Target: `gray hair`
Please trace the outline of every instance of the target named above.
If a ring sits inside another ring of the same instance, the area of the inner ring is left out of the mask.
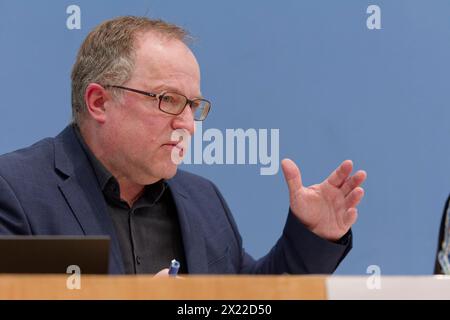
[[[79,126],[87,109],[84,97],[87,86],[91,83],[120,85],[129,80],[134,70],[135,50],[135,41],[138,34],[150,31],[169,39],[176,39],[185,43],[187,42],[188,32],[181,27],[159,20],[153,20],[145,17],[125,16],[109,20],[104,22],[91,31],[84,41],[79,50],[76,61],[73,67],[71,76],[72,84],[72,121]]]

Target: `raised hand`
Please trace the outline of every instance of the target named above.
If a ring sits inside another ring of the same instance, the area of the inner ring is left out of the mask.
[[[350,176],[353,169],[353,164],[351,160],[344,161],[326,180],[321,183],[307,187],[303,187],[300,171],[296,164],[290,159],[284,159],[282,162],[282,169],[288,186],[290,199],[290,208],[294,215],[310,230],[322,238],[332,241],[336,241],[346,234],[357,219],[357,209],[356,207],[364,196],[364,190],[359,186],[363,183],[367,176],[366,172],[361,170]]]

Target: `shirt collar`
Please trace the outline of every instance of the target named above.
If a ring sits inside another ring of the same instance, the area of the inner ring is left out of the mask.
[[[73,123],[74,130],[79,141],[91,164],[93,168],[99,184],[102,191],[105,191],[105,188],[112,177],[115,180],[113,176],[96,157],[87,145],[77,125]]]

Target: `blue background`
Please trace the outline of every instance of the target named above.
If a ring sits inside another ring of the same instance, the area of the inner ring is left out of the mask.
[[[338,270],[338,274],[365,274],[368,264],[380,265],[382,274],[430,274],[433,268],[439,223],[444,203],[450,189],[449,118],[450,1],[401,0],[393,1],[336,0],[280,1],[210,1],[204,0],[182,1],[105,1],[49,1],[0,0],[0,154],[26,146],[44,137],[57,135],[70,121],[70,72],[79,46],[89,31],[105,19],[128,14],[161,18],[187,28],[197,39],[192,46],[202,68],[202,93],[213,101],[213,110],[202,129],[217,128],[224,132],[226,128],[280,128],[280,158],[291,157],[301,167],[305,185],[321,182],[343,159],[352,158],[357,168],[364,168],[370,176],[365,184],[366,195],[359,209],[359,219],[354,228],[354,248]],[[225,195],[239,225],[246,249],[255,257],[263,256],[280,236],[288,211],[288,193],[281,171],[275,176],[260,176],[258,165],[188,165],[187,169],[212,179]],[[366,28],[367,8],[371,3],[381,7],[381,31]],[[73,4],[81,7],[81,30],[68,30],[66,8]]]

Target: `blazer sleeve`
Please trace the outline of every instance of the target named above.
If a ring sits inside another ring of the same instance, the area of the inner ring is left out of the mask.
[[[446,215],[449,208],[449,205],[450,197],[449,197],[446,202],[441,220],[441,222],[439,232],[438,241],[435,259],[434,274],[443,274],[444,272],[442,269],[438,259],[438,255],[440,250],[441,250],[442,242],[444,241],[445,231],[445,225]]]
[[[0,235],[25,235],[32,234],[30,226],[22,206],[19,201],[15,193],[10,185],[7,180],[0,176]]]
[[[233,229],[241,251],[240,253],[241,259],[239,273],[248,274],[329,274],[333,272],[352,247],[352,234],[351,230],[336,243],[323,239],[307,229],[294,215],[289,209],[287,220],[282,235],[268,254],[258,260],[253,259],[243,248],[241,236],[231,212],[225,200],[215,185],[213,186],[222,204],[228,219]]]

